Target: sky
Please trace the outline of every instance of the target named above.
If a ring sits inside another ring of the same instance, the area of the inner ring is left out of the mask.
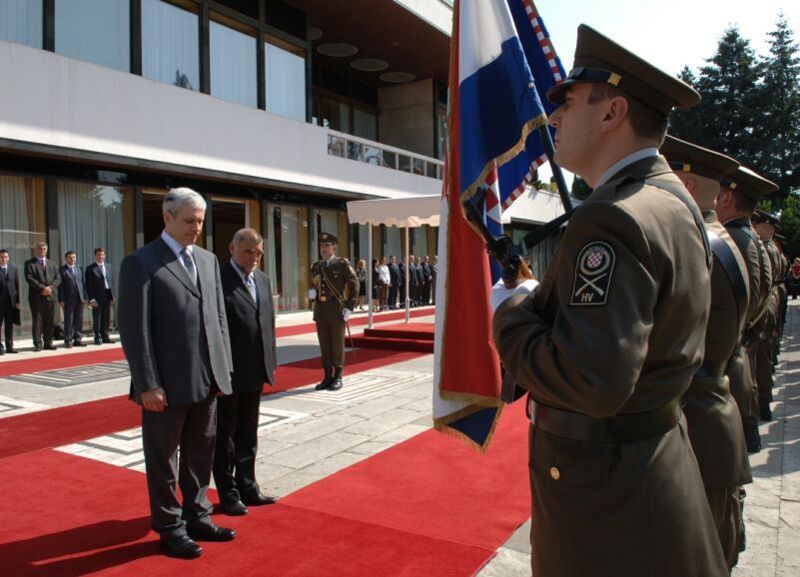
[[[668,73],[677,74],[686,64],[695,71],[715,52],[719,40],[728,25],[737,25],[743,37],[748,38],[758,54],[767,55],[767,33],[774,29],[781,10],[795,33],[795,41],[800,43],[800,0],[544,0],[533,0],[549,32],[557,53],[567,71],[572,67],[577,28],[582,22],[589,25]]]

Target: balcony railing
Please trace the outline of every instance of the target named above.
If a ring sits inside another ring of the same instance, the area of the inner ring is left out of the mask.
[[[330,131],[328,135],[328,154],[334,156],[383,167],[406,172],[435,179],[442,180],[443,176],[444,162],[400,149],[381,144],[365,139],[342,133]]]

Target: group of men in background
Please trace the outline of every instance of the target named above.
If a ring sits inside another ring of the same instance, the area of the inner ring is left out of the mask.
[[[435,288],[438,269],[438,256],[431,256],[418,257],[410,254],[408,262],[408,281],[409,303],[411,307],[435,304]],[[392,256],[389,261],[388,265],[390,276],[390,284],[388,296],[388,309],[404,308],[406,300],[406,258],[402,257],[398,264],[396,257]]]
[[[35,256],[24,263],[23,276],[28,285],[28,301],[31,311],[34,352],[45,350],[57,350],[53,340],[58,336],[63,339],[66,348],[83,347],[83,312],[88,305],[92,310],[94,341],[96,345],[115,342],[109,336],[112,303],[114,299],[111,281],[111,272],[105,261],[105,250],[97,247],[94,252],[95,261],[84,270],[78,265],[75,251],[70,250],[65,253],[64,264],[59,267],[47,257],[48,245],[43,241],[34,246]],[[5,324],[5,347],[0,346],[0,354],[18,352],[14,346],[13,325],[20,325],[20,299],[19,274],[15,265],[11,263],[8,250],[0,248],[0,325]],[[58,320],[56,302],[60,308],[63,324]]]

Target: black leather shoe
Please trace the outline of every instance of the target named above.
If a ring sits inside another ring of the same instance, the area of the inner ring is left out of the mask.
[[[0,350],[0,355],[5,355],[5,350],[1,349]]]
[[[335,391],[341,389],[343,386],[342,379],[340,378],[335,378],[328,387],[328,390]]]
[[[326,377],[324,380],[315,386],[315,390],[324,390],[328,389],[333,381],[332,377]]]
[[[11,346],[7,346],[6,348],[6,352],[10,354],[17,354],[18,352],[18,350]]]
[[[33,352],[38,352],[42,351],[42,347],[41,345],[37,345],[33,347]]]
[[[72,348],[73,344],[68,342],[64,344],[65,348]]]
[[[199,541],[212,541],[219,542],[230,541],[234,539],[236,535],[236,530],[221,527],[209,522],[207,523],[197,523],[193,525],[187,525],[187,532],[190,538]]]
[[[242,500],[246,505],[253,506],[258,506],[275,504],[277,502],[277,498],[273,497],[274,496],[265,495],[258,491],[258,492],[247,494],[242,494]]]
[[[190,559],[199,557],[203,552],[203,548],[185,534],[180,536],[167,538],[162,537],[160,541],[160,546],[168,556],[177,558]]]
[[[51,344],[48,344],[43,347],[44,350],[57,350],[57,347]]]
[[[94,344],[96,345],[100,345],[102,344],[102,340],[98,338],[95,338],[94,340]]]
[[[745,422],[744,428],[747,450],[749,454],[759,453],[761,449],[761,441],[757,423],[753,422]]]
[[[77,347],[83,347],[87,346],[86,344],[80,341],[77,341],[73,342],[73,345]]]
[[[116,342],[116,341],[110,338],[104,338],[103,337],[102,342],[108,344],[112,344]]]
[[[227,515],[232,516],[243,516],[248,514],[248,510],[244,503],[239,500],[234,501],[223,501],[221,504],[222,509]]]

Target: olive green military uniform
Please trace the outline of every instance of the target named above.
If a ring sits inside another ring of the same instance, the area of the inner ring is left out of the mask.
[[[353,310],[358,297],[359,287],[358,277],[347,259],[334,256],[328,262],[318,261],[311,268],[312,285],[317,293],[313,308],[313,319],[316,325],[321,352],[321,361],[326,377],[341,379],[345,358],[345,340],[346,324],[343,318],[343,309]]]
[[[721,545],[729,568],[735,567],[744,541],[744,528],[739,487],[752,481],[742,421],[736,402],[731,394],[729,378],[724,373],[744,331],[749,301],[748,269],[734,241],[719,221],[714,210],[704,210],[703,215],[710,245],[714,256],[711,275],[711,305],[705,335],[705,351],[701,368],[695,373],[684,399],[684,408],[691,444],[696,456]],[[710,193],[719,189],[719,182],[738,168],[739,163],[732,158],[668,135],[661,149],[675,172],[696,179],[698,200],[705,207],[712,206]],[[697,177],[708,179],[705,186]]]
[[[681,398],[702,361],[710,297],[708,262],[702,233],[686,204],[671,193],[641,181],[645,179],[682,191],[684,197],[693,202],[662,156],[635,162],[591,194],[573,216],[535,295],[511,297],[496,310],[493,335],[502,360],[517,384],[527,389],[538,406],[531,431],[529,460],[532,492],[532,561],[534,576],[582,577],[586,575],[714,577],[728,574],[684,419],[679,416],[673,426],[634,441],[608,439],[598,442],[564,437],[543,430],[540,407],[558,409],[605,421],[612,430],[626,416],[658,411]]]
[[[772,389],[774,385],[772,375],[776,330],[777,332],[778,292],[777,283],[781,269],[780,257],[774,244],[770,238],[762,242],[770,263],[770,271],[768,303],[760,324],[761,337],[756,345],[756,361],[755,370],[761,419],[769,421],[769,404],[772,400]]]

